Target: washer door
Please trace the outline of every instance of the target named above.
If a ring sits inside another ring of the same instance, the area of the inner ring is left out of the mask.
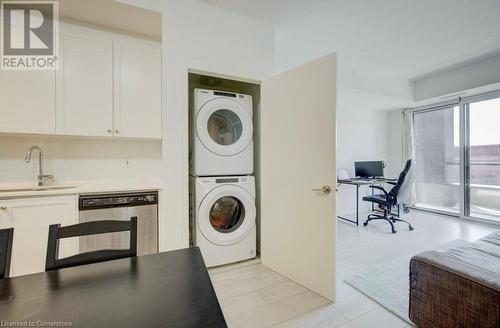
[[[253,130],[251,117],[247,110],[240,104],[232,99],[224,98],[216,98],[204,104],[198,113],[196,121],[196,127],[197,135],[202,144],[210,151],[218,155],[225,156],[230,156],[238,154],[248,146],[252,139]]]
[[[255,223],[256,213],[255,203],[250,194],[241,187],[234,185],[223,185],[212,190],[202,201],[198,210],[198,227],[207,240],[218,245],[231,245],[239,242],[245,238],[254,227]]]

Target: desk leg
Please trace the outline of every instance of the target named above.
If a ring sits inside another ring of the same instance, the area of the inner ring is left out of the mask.
[[[374,204],[372,201],[371,206],[371,211],[373,212],[375,211]],[[374,188],[370,188],[371,190],[371,194],[372,196],[376,193],[374,193]]]
[[[357,185],[356,188],[356,224],[358,227],[359,223],[359,187],[361,186]]]
[[[354,223],[358,226],[359,226],[359,187],[360,187],[357,183],[356,186],[356,219],[355,221],[346,217],[343,217],[339,215],[337,216],[338,218],[349,222]]]

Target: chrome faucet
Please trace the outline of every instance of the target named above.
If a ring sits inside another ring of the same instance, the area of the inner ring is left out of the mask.
[[[43,172],[43,152],[41,148],[37,146],[31,146],[27,151],[26,155],[25,156],[25,161],[26,163],[30,163],[33,151],[38,149],[39,153],[39,158],[38,165],[39,163],[37,180],[38,186],[44,186],[46,178],[47,179],[51,179],[54,177],[51,175],[44,175]]]

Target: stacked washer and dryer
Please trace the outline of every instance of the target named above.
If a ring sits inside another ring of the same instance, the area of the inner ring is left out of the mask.
[[[191,153],[190,161],[191,233],[192,243],[200,248],[207,267],[217,266],[249,259],[256,256],[256,226],[255,181],[253,175],[253,110],[252,97],[248,95],[204,89],[195,89],[192,102]]]

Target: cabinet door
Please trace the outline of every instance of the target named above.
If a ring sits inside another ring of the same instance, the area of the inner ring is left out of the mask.
[[[55,133],[55,71],[12,71],[0,70],[0,132],[7,133],[27,133],[48,134]]]
[[[10,227],[14,228],[13,248],[12,253],[10,275],[11,277],[45,271],[45,267],[48,233],[49,225],[58,223],[64,226],[77,223],[77,203],[76,196],[59,196],[53,197],[28,198],[7,200],[0,200],[0,205],[3,209],[0,214],[0,226],[5,228]],[[59,252],[60,257],[70,256],[78,253],[78,238],[70,238],[61,240]]]
[[[161,48],[160,43],[137,39],[117,36],[115,40],[114,54],[115,58],[115,76],[114,95],[115,100],[114,113],[114,136],[132,137],[161,138]]]
[[[57,100],[57,121],[56,130],[58,134],[97,136],[112,135],[113,125],[113,42],[111,36],[107,33],[81,27],[64,24],[61,28],[60,65],[57,77],[57,86],[56,90]]]

